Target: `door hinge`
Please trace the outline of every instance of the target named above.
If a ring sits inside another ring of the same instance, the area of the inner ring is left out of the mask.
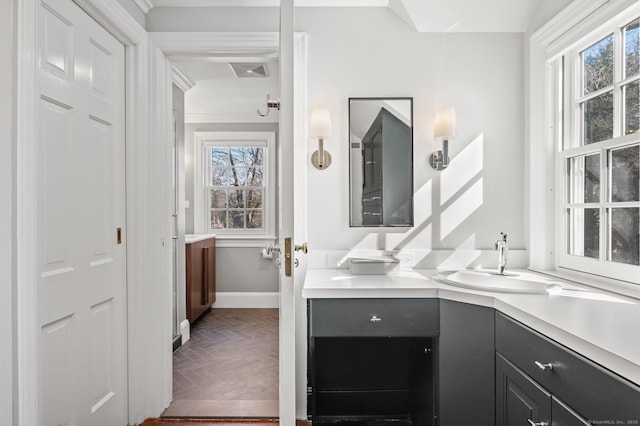
[[[116,231],[116,234],[117,244],[122,244],[122,228],[118,227]]]

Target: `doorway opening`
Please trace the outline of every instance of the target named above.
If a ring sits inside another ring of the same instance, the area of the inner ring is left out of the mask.
[[[279,351],[278,270],[272,256],[262,254],[262,248],[276,240],[276,151],[278,128],[278,112],[273,110],[265,117],[258,114],[257,109],[264,113],[266,96],[277,97],[280,89],[277,51],[248,59],[229,52],[222,57],[189,57],[189,61],[171,59],[173,68],[174,162],[175,249],[172,262],[175,266],[173,319],[174,338],[173,369],[173,400],[162,416],[167,418],[279,418]],[[195,252],[194,246],[208,241],[210,262]],[[199,283],[205,281],[208,289],[203,292]],[[194,303],[204,308],[196,312],[192,308]]]

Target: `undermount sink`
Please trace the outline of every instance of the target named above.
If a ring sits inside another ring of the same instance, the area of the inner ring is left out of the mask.
[[[458,271],[451,271],[441,272],[432,278],[436,281],[450,285],[469,289],[505,293],[540,294],[548,293],[550,290],[559,289],[562,287],[557,283],[536,275],[524,272],[510,272],[503,274],[495,272],[479,270],[462,270]]]

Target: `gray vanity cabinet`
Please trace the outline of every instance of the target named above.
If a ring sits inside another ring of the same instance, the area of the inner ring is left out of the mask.
[[[438,340],[438,356],[439,426],[458,426],[462,425],[495,426],[495,407],[494,326],[495,317],[494,309],[475,305],[445,300],[440,300],[440,334]]]
[[[412,200],[413,194],[412,157],[412,145],[411,128],[385,109],[383,107],[362,140],[363,170],[362,208],[362,223],[366,226],[382,225],[387,226],[410,226],[413,222],[413,213]]]
[[[435,422],[435,338],[438,334],[439,304],[438,299],[310,299],[308,303],[308,416],[314,425],[337,422],[345,420],[358,421],[401,420],[417,426],[433,426]]]
[[[551,395],[517,368],[500,354],[496,354],[496,383],[497,393],[496,416],[496,425],[503,426],[546,425],[550,425],[551,413]]]
[[[543,422],[556,426],[596,424],[640,424],[640,387],[531,329],[500,313],[496,313],[496,413],[498,426],[516,426],[524,423],[513,420],[524,414],[532,416],[526,419],[536,424]],[[544,408],[539,401],[540,395],[545,395],[546,402]],[[517,387],[521,391],[513,391]]]

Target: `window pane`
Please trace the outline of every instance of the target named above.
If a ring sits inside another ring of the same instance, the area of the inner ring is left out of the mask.
[[[614,262],[617,262],[636,265],[640,265],[640,249],[639,232],[640,212],[640,208],[614,208],[610,210],[611,232],[611,246],[609,259]]]
[[[224,166],[228,164],[229,160],[228,148],[211,148],[211,165],[219,165]]]
[[[640,180],[640,145],[636,145],[610,151],[611,187],[611,201],[615,202],[636,201],[640,200],[639,192]]]
[[[579,208],[568,209],[568,227],[569,233],[568,250],[568,254],[593,258],[599,258],[599,224],[600,218],[599,209],[595,208],[589,208],[585,209]]]
[[[231,178],[229,184],[231,186],[246,186],[246,176],[247,172],[246,168],[242,167],[232,167],[230,176]]]
[[[227,202],[227,191],[225,190],[211,190],[211,203],[210,208],[226,208]]]
[[[229,213],[229,229],[245,229],[245,214],[243,210],[235,211],[231,210]]]
[[[640,73],[640,39],[639,34],[640,18],[626,26],[624,30],[625,50],[625,76],[630,77]]]
[[[246,198],[247,208],[261,208],[262,206],[262,190],[248,190],[246,194]]]
[[[626,85],[623,87],[624,105],[625,109],[624,118],[624,134],[638,133],[640,126],[640,80],[636,80],[636,81]]]
[[[252,150],[252,158],[251,156],[252,161],[248,164],[251,165],[256,166],[260,166],[264,165],[264,148],[251,148]]]
[[[264,186],[263,175],[263,167],[253,167],[247,170],[247,186]]]
[[[229,195],[228,204],[229,208],[243,208],[245,207],[244,198],[244,190],[240,189],[236,190],[229,190]]]
[[[583,66],[583,79],[584,89],[583,94],[587,94],[605,88],[613,83],[614,69],[614,61],[613,56],[614,48],[613,41],[614,39],[612,34],[582,52]]]
[[[262,229],[262,210],[247,210],[246,217],[247,228],[256,229]]]
[[[584,144],[588,144],[612,138],[613,134],[613,92],[608,92],[587,101],[582,104],[583,111],[584,139]]]
[[[592,155],[576,157],[568,159],[569,186],[569,203],[587,203],[600,201],[600,154],[594,154]]]
[[[211,211],[211,229],[226,229],[227,227],[227,222],[226,211],[222,210],[224,211]]]
[[[230,163],[232,166],[235,165],[242,165],[246,164],[247,152],[248,148],[238,147],[232,147],[230,151],[230,159],[231,157]]]
[[[211,169],[211,186],[226,186],[229,184],[228,179],[228,170],[225,168],[216,168]]]

